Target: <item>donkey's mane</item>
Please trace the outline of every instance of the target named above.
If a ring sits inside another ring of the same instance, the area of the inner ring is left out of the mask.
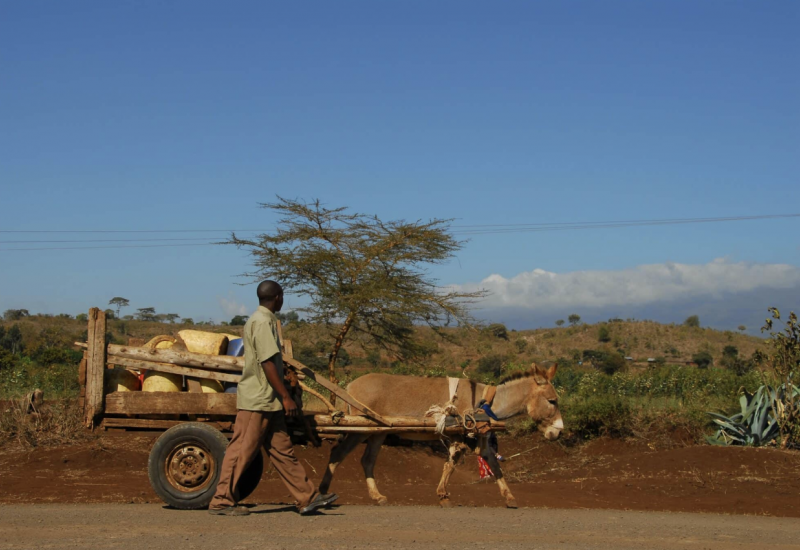
[[[497,385],[502,385],[514,381],[533,376],[535,374],[533,370],[529,370],[525,371],[518,371],[504,377],[499,381]]]

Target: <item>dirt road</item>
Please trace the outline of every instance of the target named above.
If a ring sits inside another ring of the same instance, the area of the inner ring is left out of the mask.
[[[534,448],[504,463],[504,471],[520,507],[572,509],[609,509],[779,516],[800,518],[800,452],[761,448],[697,446],[693,447],[653,448],[646,442],[602,439],[571,448],[537,437],[530,441],[501,438],[501,449],[508,455]],[[0,449],[0,504],[25,504],[160,503],[147,478],[148,453],[157,435],[122,434],[81,445],[20,450]],[[393,505],[435,505],[438,501],[435,492],[443,467],[444,455],[429,448],[387,447],[381,453],[376,472],[377,483]],[[478,483],[477,461],[472,456],[465,458],[451,479],[450,487],[453,503],[467,506],[505,506],[494,483]],[[341,495],[341,505],[370,504],[358,449],[339,466],[332,489]],[[249,503],[278,505],[292,500],[273,468],[268,469],[257,491],[248,499]],[[320,449],[296,447],[297,454],[312,480],[318,484],[331,448],[327,443]]]
[[[232,518],[211,516],[205,511],[186,512],[170,510],[154,504],[114,505],[0,505],[0,549],[52,549],[75,548],[143,550],[174,549],[226,549],[360,548],[468,549],[472,548],[579,549],[694,549],[727,550],[800,548],[800,520],[792,518],[588,510],[468,508],[441,509],[437,507],[403,506],[342,506],[311,517],[301,517],[288,507],[256,506],[249,517]]]

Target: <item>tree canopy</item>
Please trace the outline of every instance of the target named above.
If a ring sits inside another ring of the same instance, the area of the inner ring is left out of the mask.
[[[316,201],[306,202],[278,197],[278,202],[260,205],[280,215],[277,231],[248,239],[232,234],[228,243],[249,250],[256,270],[246,274],[258,280],[268,278],[280,282],[286,292],[306,298],[308,306],[296,309],[303,313],[306,320],[329,328],[331,339],[327,364],[331,379],[335,380],[335,365],[344,340],[355,333],[363,345],[382,348],[402,360],[413,360],[423,352],[414,337],[414,324],[427,324],[435,329],[451,323],[470,324],[469,305],[485,295],[485,291],[465,292],[439,287],[425,268],[448,261],[463,245],[449,233],[449,221],[436,219],[429,221],[382,221],[376,216],[352,213],[343,207],[329,208]]]
[[[156,316],[154,307],[146,307],[137,309],[137,315],[140,320],[147,321],[153,321],[157,320],[157,316]]]
[[[121,297],[114,297],[109,301],[109,305],[112,305],[116,307],[116,317],[119,318],[121,308],[129,306],[129,300],[125,298]]]

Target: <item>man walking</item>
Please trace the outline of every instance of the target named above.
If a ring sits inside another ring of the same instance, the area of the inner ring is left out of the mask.
[[[300,412],[297,405],[283,384],[284,369],[278,336],[276,312],[281,310],[283,303],[283,290],[278,283],[269,280],[261,282],[257,289],[259,308],[246,323],[244,330],[245,366],[237,390],[237,414],[233,435],[223,460],[217,489],[209,507],[210,514],[240,516],[249,514],[249,509],[237,505],[237,483],[263,445],[280,477],[296,500],[300,514],[308,514],[319,508],[328,506],[338,498],[335,494],[320,494],[309,481],[303,468],[296,459],[286,426],[285,415],[296,418]]]

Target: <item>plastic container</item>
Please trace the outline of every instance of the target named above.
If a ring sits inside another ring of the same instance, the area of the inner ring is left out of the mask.
[[[223,388],[222,383],[216,380],[206,379],[200,379],[201,389],[203,393],[223,393]]]
[[[237,338],[229,341],[226,355],[231,356],[244,356],[244,347],[242,338]]]
[[[183,330],[178,333],[189,352],[213,355],[223,355],[227,349],[228,343],[228,336],[224,334],[220,334],[194,330]]]
[[[142,391],[147,392],[180,392],[183,385],[183,378],[181,375],[152,371],[148,371],[145,375],[142,387]]]
[[[105,393],[118,392],[139,391],[141,388],[141,383],[139,377],[134,373],[122,368],[116,367],[113,369],[106,369],[104,373]]]

